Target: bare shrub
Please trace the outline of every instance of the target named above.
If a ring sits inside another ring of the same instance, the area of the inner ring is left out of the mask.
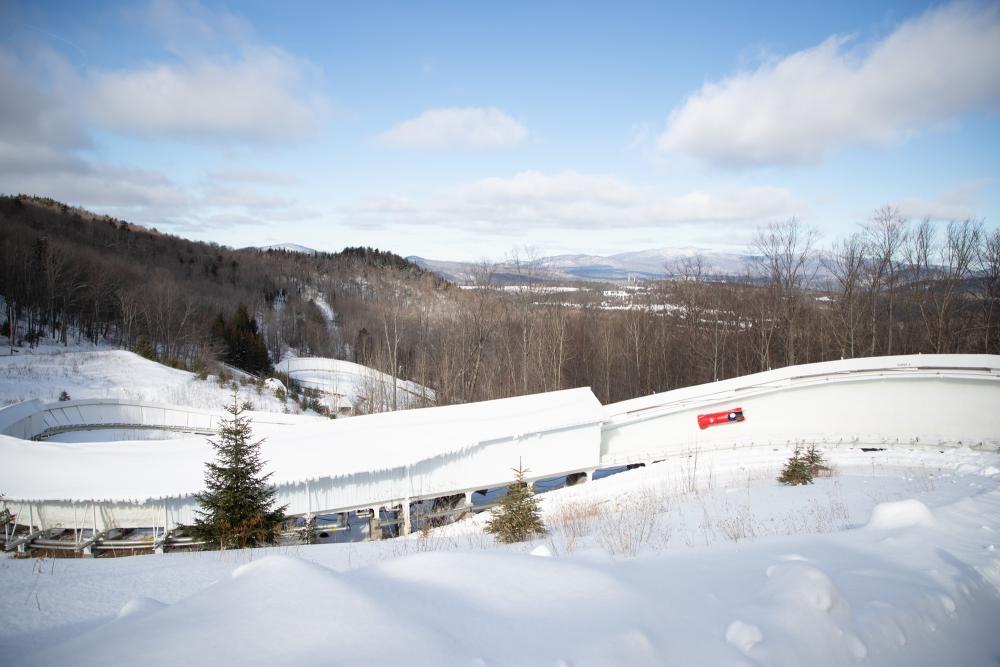
[[[718,522],[718,527],[727,538],[736,543],[742,539],[754,539],[758,536],[757,522],[751,509],[748,505],[743,505],[737,509],[734,513],[724,518]]]
[[[576,503],[564,505],[546,519],[550,534],[550,541],[555,549],[567,553],[573,552],[581,540],[593,533],[598,521],[602,516],[601,504],[596,503]]]

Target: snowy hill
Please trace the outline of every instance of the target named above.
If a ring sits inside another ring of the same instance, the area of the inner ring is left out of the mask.
[[[342,414],[382,412],[393,408],[393,388],[395,387],[397,408],[424,407],[434,403],[436,392],[415,382],[397,378],[363,365],[343,360],[314,357],[286,357],[275,367],[301,386],[320,390],[326,397],[326,401],[331,409]]]
[[[34,353],[28,352],[13,356],[0,356],[0,406],[33,399],[56,401],[64,390],[71,399],[96,398],[118,398],[220,410],[232,400],[232,384],[223,385],[214,376],[202,381],[193,373],[168,367],[125,350],[62,351],[60,346],[38,348]],[[253,385],[237,385],[240,399],[251,403],[255,409],[275,412],[300,411],[294,401],[279,399],[269,390],[258,391]]]

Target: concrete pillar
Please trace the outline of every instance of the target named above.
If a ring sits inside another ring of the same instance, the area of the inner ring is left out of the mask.
[[[371,515],[369,519],[369,540],[382,540],[382,532],[379,512],[381,509],[376,507],[371,509]]]
[[[402,518],[402,535],[405,536],[410,534],[411,530],[411,518],[410,503],[409,499],[405,499],[402,504],[401,508]]]

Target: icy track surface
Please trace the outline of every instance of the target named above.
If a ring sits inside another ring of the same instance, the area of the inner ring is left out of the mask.
[[[723,452],[681,465],[656,465],[542,495],[550,535],[528,544],[500,548],[481,533],[482,516],[425,534],[386,542],[91,560],[0,560],[0,656],[18,665],[108,665],[127,655],[148,665],[207,664],[276,665],[385,664],[430,665],[996,665],[1000,654],[1000,455],[959,449],[870,453],[833,452],[836,474],[807,487],[785,488],[773,482],[779,459],[748,469]]]

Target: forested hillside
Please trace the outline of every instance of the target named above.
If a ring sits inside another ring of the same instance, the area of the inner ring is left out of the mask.
[[[606,286],[585,285],[571,293],[545,290],[533,284],[528,263],[519,285],[498,286],[485,265],[474,289],[459,289],[393,254],[364,248],[312,255],[280,251],[236,250],[186,240],[37,198],[0,198],[0,291],[6,303],[2,332],[14,331],[11,345],[29,345],[43,337],[67,343],[75,336],[140,350],[186,366],[219,358],[261,373],[290,347],[299,354],[347,358],[435,389],[440,403],[465,402],[588,385],[606,402],[792,364],[849,357],[926,352],[1000,352],[1000,233],[971,220],[943,226],[904,220],[892,209],[881,209],[851,237],[837,241],[820,255],[816,237],[794,220],[759,229],[745,273],[723,279],[696,257],[671,270],[680,278],[618,291],[627,298],[608,304]],[[821,262],[834,278],[826,291],[811,290],[809,271]]]
[[[288,346],[301,353],[332,357],[349,351],[339,332],[318,304],[334,304],[346,314],[362,309],[384,282],[431,290],[447,288],[447,284],[393,254],[362,248],[349,248],[341,253],[309,255],[282,251],[235,250],[217,245],[194,242],[48,200],[30,197],[1,197],[0,202],[0,294],[6,299],[1,328],[14,344],[30,345],[43,338],[63,343],[82,338],[94,342],[109,341],[128,348],[138,348],[184,366],[209,358],[230,356],[234,364],[255,371],[267,368],[254,344],[266,343],[264,353],[273,363]]]

